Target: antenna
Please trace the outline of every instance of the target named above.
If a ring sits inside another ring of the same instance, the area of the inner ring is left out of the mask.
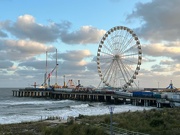
[[[47,75],[47,50],[46,53],[46,69],[45,67],[46,72],[45,70],[44,82],[45,88],[47,85],[46,81]]]
[[[56,81],[55,85],[57,85],[57,67],[56,68]],[[57,62],[57,48],[56,51],[56,66],[58,65]]]

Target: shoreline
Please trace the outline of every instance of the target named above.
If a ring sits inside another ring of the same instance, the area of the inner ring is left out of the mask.
[[[30,118],[32,117],[35,119],[27,120],[27,119],[16,122],[12,121],[8,123],[0,123],[0,125],[7,124],[15,124],[29,122],[34,122],[48,120],[58,119],[63,121],[67,121],[68,117],[72,117],[77,118],[81,115],[86,116],[98,116],[109,115],[110,112],[109,111],[108,106],[102,106],[104,107],[99,110],[99,114],[93,112],[96,111],[97,107],[96,107],[92,109],[90,109],[90,112],[92,113],[84,113],[79,111],[72,115],[72,113],[67,112],[67,115],[61,116],[61,114],[59,115],[53,115],[45,116],[41,115],[33,117],[34,116],[30,116]],[[135,106],[128,104],[124,105],[116,106],[115,105],[111,105],[109,106],[114,106],[115,108],[114,107],[114,111],[113,113],[115,114],[119,114],[123,113],[128,112],[140,111],[147,110],[147,111],[153,109],[161,109],[159,108],[153,107],[149,107]],[[27,117],[29,117],[28,115]],[[71,115],[68,115],[69,114]]]
[[[170,135],[168,134],[173,133],[175,135],[179,135],[180,133],[180,127],[179,123],[180,119],[180,108],[164,108],[160,109],[155,109],[139,111],[129,112],[125,112],[113,114],[113,122],[117,124],[112,126],[136,132],[139,132],[149,134]],[[91,116],[81,115],[78,117],[69,121],[59,121],[59,119],[49,120],[45,120],[34,122],[28,122],[0,125],[0,134],[3,132],[3,133],[12,132],[16,130],[17,133],[31,132],[31,135],[34,135],[38,133],[38,135],[43,135],[44,132],[52,132],[58,130],[61,126],[61,128],[65,126],[66,128],[77,125],[82,126],[92,127],[98,124],[105,123],[103,124],[109,125],[110,123],[110,114],[104,114],[106,115],[98,116]]]

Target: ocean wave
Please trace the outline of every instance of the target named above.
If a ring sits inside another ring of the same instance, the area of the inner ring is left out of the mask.
[[[71,108],[85,108],[89,107],[89,104],[81,104],[79,105],[73,105],[69,107]]]
[[[42,105],[47,104],[45,105],[50,104],[52,104],[57,103],[55,104],[60,103],[71,103],[76,101],[68,100],[58,100],[54,101],[50,100],[51,101],[42,100],[38,101],[40,100],[36,100],[34,101],[14,101],[16,102],[12,101],[6,102],[1,103],[1,105],[13,105],[11,106],[16,105]]]
[[[45,108],[44,110],[53,111],[51,110],[56,110],[67,109],[71,107],[68,105],[66,106],[54,107]]]

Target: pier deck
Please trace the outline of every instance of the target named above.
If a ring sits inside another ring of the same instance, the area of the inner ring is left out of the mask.
[[[32,89],[28,90],[24,89],[20,89],[18,90],[12,90],[13,92],[13,96],[16,97],[41,97],[53,99],[60,100],[68,99],[73,100],[85,101],[98,102],[106,102],[116,104],[131,104],[137,106],[155,106],[159,108],[160,107],[164,106],[168,106],[170,107],[171,102],[165,99],[152,98],[146,97],[138,97],[128,96],[113,94],[100,93],[82,92],[64,92],[48,90],[42,89],[36,90]]]

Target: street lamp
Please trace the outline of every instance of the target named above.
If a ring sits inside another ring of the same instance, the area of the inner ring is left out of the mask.
[[[114,109],[114,107],[112,106],[108,106],[108,108],[110,112],[110,129],[111,135],[113,135],[113,131],[112,122],[112,116]]]

